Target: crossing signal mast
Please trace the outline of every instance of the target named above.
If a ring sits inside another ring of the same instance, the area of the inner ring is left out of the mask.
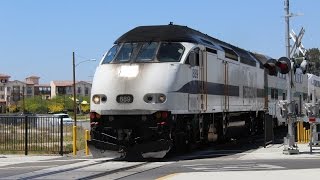
[[[285,154],[295,154],[300,153],[295,143],[294,130],[294,124],[296,121],[296,115],[294,109],[295,103],[292,96],[292,89],[293,85],[292,81],[296,68],[300,67],[303,73],[306,73],[306,71],[308,64],[307,60],[305,58],[306,50],[303,46],[301,42],[303,36],[305,32],[304,28],[301,29],[298,35],[296,35],[293,30],[289,35],[289,18],[300,14],[295,14],[289,13],[289,0],[284,0],[285,20],[285,24],[286,32],[285,30],[286,53],[286,57],[282,57],[277,60],[275,59],[271,59],[267,60],[264,64],[265,69],[268,70],[268,74],[276,77],[278,73],[284,74],[288,74],[287,79],[287,100],[279,100],[278,104],[287,119],[288,129],[288,133],[285,139],[284,145],[285,144],[283,152]],[[298,50],[303,54],[303,60],[300,65],[296,64],[294,59],[292,58],[294,54]],[[290,49],[290,36],[294,43],[292,49]]]
[[[289,18],[297,15],[295,14],[289,13],[289,0],[284,0],[285,10],[285,20],[286,32],[285,36],[286,48],[286,57],[282,57],[277,60],[275,59],[271,59],[267,60],[264,66],[266,70],[268,70],[269,75],[275,76],[279,73],[284,74],[288,74],[287,79],[287,100],[279,100],[278,104],[284,113],[287,119],[288,127],[288,133],[285,138],[283,154],[295,154],[300,153],[295,143],[294,130],[294,124],[296,120],[296,115],[294,109],[295,103],[292,96],[292,89],[293,85],[292,81],[296,68],[300,67],[303,73],[306,73],[307,66],[308,64],[305,58],[306,50],[303,46],[301,42],[303,36],[305,32],[304,28],[301,29],[298,35],[295,34],[293,29],[289,36]],[[297,65],[292,57],[297,50],[299,50],[303,56],[303,60],[301,64]],[[290,36],[294,43],[293,47],[290,50]]]
[[[279,102],[280,106],[282,105],[283,108],[287,109],[288,134],[285,138],[283,154],[298,154],[299,152],[297,145],[295,143],[294,128],[294,124],[296,121],[296,115],[294,111],[294,103],[295,105],[292,95],[292,90],[293,82],[292,84],[293,75],[294,71],[290,70],[288,75],[287,84],[287,100],[285,101]],[[302,27],[301,31],[297,37],[294,32],[290,34],[289,31],[289,18],[296,15],[289,13],[289,0],[285,0],[284,2],[285,18],[285,25],[286,29],[285,33],[286,51],[286,56],[290,61],[291,66],[293,66],[293,68],[296,68],[295,63],[294,65],[295,60],[292,60],[291,55],[296,51],[297,47],[301,53],[302,51],[302,53],[304,57],[306,52],[302,45],[301,40],[305,31]],[[307,64],[306,60],[304,59],[303,63],[301,63],[301,69],[305,72],[307,71],[305,71]],[[290,35],[294,43],[294,44],[291,50],[290,48]]]

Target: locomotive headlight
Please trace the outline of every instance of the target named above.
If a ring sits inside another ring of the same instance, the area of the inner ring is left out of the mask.
[[[125,65],[124,65],[120,67],[119,72],[119,76],[122,77],[136,77],[138,74],[139,70],[139,66],[135,65],[129,65],[131,66]]]
[[[144,97],[144,101],[147,103],[154,103],[152,104],[159,103],[164,103],[166,100],[166,96],[164,94],[158,93],[148,93],[150,94],[146,94]]]
[[[100,96],[99,95],[95,95],[92,97],[92,101],[96,104],[100,104]]]
[[[164,103],[166,100],[166,96],[164,94],[160,94],[158,97],[159,104],[160,103]]]

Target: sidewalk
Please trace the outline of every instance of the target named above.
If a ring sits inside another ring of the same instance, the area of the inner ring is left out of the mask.
[[[208,179],[225,180],[232,180],[236,179],[245,180],[258,180],[283,179],[297,180],[306,179],[315,179],[320,176],[320,168],[315,169],[300,169],[278,170],[245,170],[233,171],[229,170],[221,171],[210,171],[207,169],[208,172],[192,172],[176,173],[165,176],[157,179],[158,180],[175,180],[196,179],[200,179],[204,180]],[[270,145],[265,148],[262,147],[256,150],[249,152],[239,153],[240,157],[236,158],[239,160],[252,160],[275,159],[320,159],[320,147],[313,147],[313,152],[314,153],[310,154],[310,148],[308,144],[298,144],[299,154],[289,155],[283,154],[283,150],[284,148],[283,144],[273,144],[275,145]]]
[[[26,156],[21,154],[17,155],[6,155],[0,154],[0,167],[6,166],[9,165],[18,164],[22,163],[35,162],[39,161],[55,159],[63,157],[64,156],[52,155],[42,155],[44,156],[36,155],[30,155]]]
[[[309,144],[297,144],[299,152],[299,154],[293,154],[289,155],[283,154],[284,147],[283,144],[272,144],[274,145],[270,145],[265,148],[260,148],[251,152],[241,153],[244,155],[239,158],[241,160],[247,160],[266,159],[290,159],[309,158],[319,158],[320,160],[320,147],[312,147],[312,154],[310,153],[310,149]]]
[[[170,174],[170,175],[159,178],[156,180],[189,180],[194,179],[209,180],[213,179],[218,180],[233,180],[237,179],[242,180],[255,180],[259,179],[260,180],[283,179],[297,180],[308,179],[316,179],[318,178],[315,178],[320,176],[320,169],[300,169],[298,170],[295,169],[291,170],[276,170],[272,171],[268,170],[254,171],[233,171],[211,172],[202,172],[182,173]]]

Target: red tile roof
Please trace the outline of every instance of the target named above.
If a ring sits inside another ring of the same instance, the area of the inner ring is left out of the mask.
[[[29,78],[35,78],[39,79],[40,77],[32,75],[33,76],[26,77]]]
[[[0,77],[9,78],[11,77],[9,76],[4,74],[0,74]]]
[[[34,86],[36,87],[50,87],[50,84],[38,84],[36,85]]]
[[[57,86],[73,86],[73,81],[53,81],[53,83]]]

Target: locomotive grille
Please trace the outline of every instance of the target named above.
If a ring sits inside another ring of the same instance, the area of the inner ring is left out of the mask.
[[[132,95],[128,94],[121,94],[123,95],[118,95],[116,99],[117,102],[120,103],[132,103],[134,98],[133,97]]]

